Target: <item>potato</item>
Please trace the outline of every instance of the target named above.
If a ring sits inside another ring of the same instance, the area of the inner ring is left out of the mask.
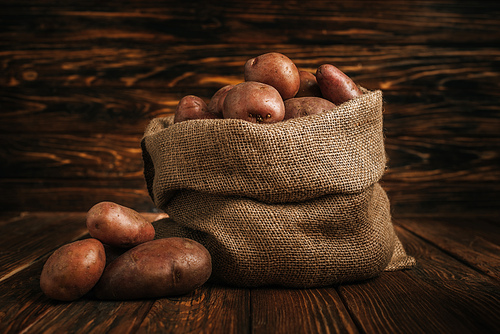
[[[205,247],[193,240],[175,237],[158,239],[141,244],[129,250],[109,264],[106,268],[100,280],[94,288],[94,293],[97,298],[105,300],[128,300],[166,297],[185,294],[203,285],[210,277],[212,270],[211,256]]]
[[[250,81],[238,84],[230,90],[228,92],[224,101],[223,108],[223,114],[224,118],[232,118],[241,119],[256,123],[273,123],[283,120],[285,112],[284,103],[278,91],[273,87],[263,83]]]
[[[294,98],[284,101],[285,109],[285,115],[284,119],[294,118],[321,113],[335,108],[335,104],[323,98],[317,97],[297,97],[299,98]]]
[[[86,223],[88,229],[91,236],[106,244],[117,247],[128,248],[133,247],[137,245],[154,239],[155,234],[155,230],[152,224],[144,217],[134,210],[112,202],[103,201],[95,205],[87,212]]]
[[[322,93],[323,97],[338,105],[363,94],[357,86],[348,76],[336,67],[330,64],[323,64],[317,69],[316,76],[317,81]]]
[[[270,85],[277,89],[283,100],[294,97],[300,88],[300,78],[299,71],[291,59],[280,53],[270,52],[248,60],[245,64],[244,69],[244,77],[245,81],[256,81]]]
[[[45,263],[42,270],[40,278],[40,287],[44,294],[50,298],[63,301],[73,301],[87,294],[95,285],[99,280],[104,270],[106,262],[105,250],[103,244],[99,241],[93,238],[89,238],[64,245],[56,250],[48,259]]]
[[[219,118],[223,118],[222,111],[223,107],[223,103],[228,91],[234,87],[234,85],[226,85],[218,90],[212,97],[208,105],[208,112],[209,112],[215,115]]]
[[[321,91],[317,82],[315,75],[310,72],[301,70],[299,71],[300,79],[300,86],[299,90],[295,96],[296,97],[307,97],[311,96],[316,97],[322,97]]]
[[[188,120],[201,119],[213,119],[218,117],[214,114],[213,114],[208,111],[208,107],[205,101],[199,97],[194,95],[187,95],[182,98],[179,102],[175,110],[174,123],[176,123]]]

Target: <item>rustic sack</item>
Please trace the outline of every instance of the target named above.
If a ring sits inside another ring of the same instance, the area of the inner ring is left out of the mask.
[[[158,118],[151,121],[142,140],[144,172],[149,192],[157,207],[165,211],[170,217],[155,226],[159,237],[184,236],[197,240],[206,246],[213,258],[213,280],[240,286],[281,285],[291,287],[315,287],[366,279],[379,275],[384,270],[397,270],[414,266],[414,259],[406,254],[394,231],[391,220],[389,199],[378,183],[386,168],[386,160],[382,127],[382,93],[378,91],[366,91],[363,95],[324,113],[271,124],[256,124],[236,119],[194,120],[173,124],[173,117]]]

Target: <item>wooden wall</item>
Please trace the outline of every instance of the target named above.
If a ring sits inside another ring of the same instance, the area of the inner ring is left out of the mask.
[[[85,211],[100,200],[110,200],[144,211],[154,211],[154,205],[147,194],[142,172],[140,140],[145,127],[152,117],[172,113],[181,96],[192,94],[208,99],[222,85],[243,81],[243,65],[247,59],[269,51],[281,52],[293,59],[300,68],[312,70],[324,63],[334,63],[365,88],[384,90],[386,146],[390,161],[383,185],[389,194],[395,214],[444,213],[498,214],[500,127],[500,4],[488,1],[222,1],[216,4],[206,1],[111,1],[0,0],[0,211]]]

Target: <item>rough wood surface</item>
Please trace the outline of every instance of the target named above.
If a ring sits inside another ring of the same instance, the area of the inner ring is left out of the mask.
[[[0,235],[0,333],[303,333],[496,333],[500,327],[500,257],[499,206],[500,185],[500,2],[472,0],[364,1],[194,1],[187,3],[169,0],[85,2],[72,0],[12,1],[0,0]],[[409,271],[387,272],[369,281],[314,289],[294,290],[271,287],[248,289],[207,284],[185,296],[125,302],[99,301],[90,294],[72,303],[54,302],[43,295],[38,280],[45,260],[59,246],[88,236],[84,223],[86,210],[99,201],[110,200],[142,211],[152,221],[157,211],[146,190],[142,169],[140,142],[145,127],[152,118],[173,113],[180,98],[191,93],[208,101],[220,86],[242,81],[245,60],[269,51],[281,52],[293,59],[301,69],[313,71],[325,62],[338,66],[363,87],[383,90],[385,143],[389,161],[382,183],[389,196],[396,230],[409,254],[417,259],[417,267]]]
[[[252,330],[256,333],[292,333],[298,330],[307,333],[357,333],[358,330],[337,291],[333,288],[296,290],[291,290],[260,288],[251,291],[252,313]]]
[[[407,251],[416,257],[418,264],[416,268],[404,272],[386,273],[375,279],[361,284],[340,286],[340,293],[357,323],[361,326],[364,332],[373,333],[377,332],[398,333],[454,333],[495,332],[500,323],[496,310],[500,304],[500,287],[499,282],[479,273],[426,242],[399,227],[398,234]]]
[[[403,226],[413,233],[417,234],[423,238],[429,243],[433,244],[462,262],[500,281],[500,230],[497,225],[479,217],[465,219],[462,217],[452,216],[445,218],[441,217],[438,219],[430,217],[417,217],[401,219],[397,219],[395,223]]]
[[[381,332],[386,333],[416,333],[429,332],[452,333],[494,333],[500,324],[497,311],[500,306],[500,282],[496,276],[498,257],[493,251],[499,248],[498,228],[488,221],[477,220],[474,228],[470,228],[471,218],[455,217],[417,217],[397,219],[396,230],[407,251],[417,259],[417,267],[408,271],[387,272],[374,279],[357,283],[314,289],[282,289],[273,287],[253,289],[235,288],[208,284],[184,296],[138,301],[114,302],[97,300],[90,294],[77,301],[68,303],[53,301],[44,296],[39,287],[39,276],[44,262],[55,248],[72,240],[86,231],[81,228],[85,213],[25,213],[16,218],[5,214],[0,223],[3,229],[18,223],[18,231],[28,229],[27,222],[37,227],[25,233],[13,233],[7,238],[2,236],[2,242],[9,241],[11,250],[26,241],[27,237],[41,241],[35,230],[48,229],[51,233],[51,242],[29,242],[23,247],[32,251],[28,254],[22,251],[7,257],[0,257],[0,266],[3,270],[0,284],[0,333],[50,333],[57,330],[74,333],[140,333],[157,332],[180,333],[282,333],[297,332],[332,333]],[[152,221],[156,214],[145,214]],[[450,224],[459,227],[450,232]]]
[[[115,1],[91,5],[70,1],[63,4],[49,0],[33,5],[26,1],[2,2],[0,41],[0,210],[86,210],[99,199],[106,198],[143,210],[155,210],[145,190],[139,142],[146,125],[154,117],[171,114],[180,98],[188,94],[198,95],[208,101],[214,92],[224,84],[242,82],[244,61],[261,53],[275,51],[287,54],[300,68],[313,71],[323,63],[335,64],[366,89],[383,89],[385,102],[385,126],[390,167],[386,176],[397,213],[418,212],[424,209],[433,212],[447,212],[451,207],[464,206],[473,213],[499,207],[491,198],[499,189],[499,73],[500,50],[498,46],[500,5],[492,2],[470,1],[393,1],[333,2],[317,1],[276,3],[267,1],[209,3],[195,0],[187,8],[175,1],[146,1],[125,4]]]
[[[212,333],[249,333],[251,327],[249,314],[251,314],[250,305],[251,301],[249,289],[214,286],[214,285],[199,289],[188,295],[174,298],[168,298],[157,300],[142,323],[137,333],[201,333],[205,332]]]

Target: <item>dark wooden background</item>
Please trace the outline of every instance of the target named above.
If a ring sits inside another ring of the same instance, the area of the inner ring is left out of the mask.
[[[288,55],[300,68],[314,71],[319,64],[330,63],[342,69],[359,84],[370,89],[382,89],[385,97],[386,148],[391,161],[382,182],[390,197],[394,214],[399,215],[448,213],[497,216],[499,212],[500,90],[500,3],[491,1],[221,1],[111,1],[0,0],[0,207],[1,211],[85,211],[98,201],[109,200],[143,211],[155,211],[154,205],[147,194],[142,172],[140,140],[145,127],[152,117],[172,113],[181,96],[192,94],[208,99],[222,85],[243,81],[242,70],[246,60],[262,53],[276,51]]]
[[[105,1],[45,0],[0,0],[0,333],[200,333],[332,333],[495,333],[500,327],[498,312],[500,301],[500,1],[455,0],[423,1],[221,1],[111,0]],[[89,297],[70,303],[56,303],[42,294],[38,278],[47,257],[59,246],[88,236],[84,215],[97,201],[111,200],[143,212],[151,221],[157,216],[143,177],[140,139],[151,118],[172,113],[179,99],[190,93],[208,99],[220,86],[242,81],[245,60],[269,51],[283,52],[295,61],[300,68],[313,71],[324,62],[336,65],[367,89],[383,89],[385,101],[385,130],[389,167],[382,182],[390,197],[395,229],[407,252],[418,261],[412,270],[381,273],[380,278],[318,289],[238,288],[207,284],[185,296],[128,302],[99,301]]]

